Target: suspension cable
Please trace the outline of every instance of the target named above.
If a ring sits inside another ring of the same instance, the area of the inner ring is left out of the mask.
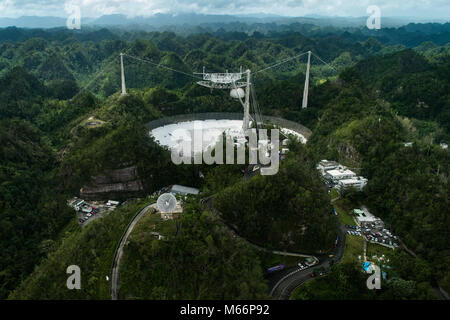
[[[113,60],[109,62],[106,66],[102,67],[98,70],[94,76],[85,86],[80,89],[79,90],[77,94],[70,99],[73,99],[77,97],[91,85],[100,75],[104,74],[107,70],[107,68],[113,64],[113,63],[117,63],[117,62]]]
[[[171,71],[185,75],[196,79],[203,79],[203,78],[196,76],[192,74],[187,73],[183,71],[177,70],[167,66],[161,64],[155,63],[149,60],[129,55],[124,53],[123,55],[131,58],[136,60],[144,62],[149,63],[157,67],[160,67]]]
[[[329,64],[323,60],[316,54],[312,52],[313,55],[317,58],[323,63],[328,66],[332,69],[337,72],[337,69]]]
[[[258,74],[259,73],[267,70],[278,66],[283,64],[300,57],[308,53],[309,52],[305,52],[298,55],[288,58],[262,69],[255,72],[254,73],[254,74]]]

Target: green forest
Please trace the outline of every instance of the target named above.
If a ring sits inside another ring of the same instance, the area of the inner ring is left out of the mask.
[[[169,238],[162,240],[152,239],[150,234],[151,224],[141,223],[141,228],[134,231],[133,237],[127,247],[121,280],[124,284],[121,288],[121,295],[127,299],[193,299],[267,299],[267,288],[258,256],[253,248],[245,240],[233,238],[227,228],[217,221],[217,217],[208,212],[204,212],[194,205],[189,205],[184,212],[180,224],[181,231],[177,234],[169,233]]]
[[[337,233],[332,204],[315,166],[322,159],[334,160],[355,170],[370,181],[362,193],[348,195],[349,203],[365,203],[373,213],[382,218],[416,255],[414,259],[401,252],[398,259],[409,261],[415,271],[413,276],[398,263],[394,265],[400,278],[380,294],[368,293],[356,265],[335,264],[327,277],[310,282],[294,294],[294,299],[434,299],[429,288],[439,286],[450,292],[449,168],[450,154],[440,143],[450,143],[450,47],[444,26],[425,38],[414,26],[385,30],[380,35],[336,28],[315,30],[294,24],[266,32],[251,30],[188,33],[131,31],[99,29],[71,33],[65,30],[0,29],[0,299],[109,299],[109,283],[105,280],[116,245],[129,222],[139,209],[155,200],[148,196],[165,186],[178,184],[201,188],[200,196],[188,204],[180,221],[181,232],[162,241],[152,240],[145,225],[137,229],[125,251],[121,297],[132,299],[268,299],[268,286],[260,258],[250,243],[276,250],[323,254],[330,250]],[[261,113],[299,122],[313,132],[307,144],[291,143],[289,153],[275,176],[257,176],[243,180],[243,166],[174,165],[170,159],[170,152],[149,136],[145,123],[171,115],[207,112],[242,112],[242,106],[225,91],[207,89],[197,85],[194,72],[201,72],[203,66],[210,72],[238,71],[242,67],[254,71],[253,84]],[[66,205],[70,197],[79,196],[80,188],[91,185],[94,175],[135,165],[144,188],[140,192],[113,195],[119,200],[136,199],[84,228],[80,229],[73,210]],[[329,64],[313,56],[308,110],[301,109],[306,64],[305,55],[265,71],[261,70],[310,50]],[[69,291],[65,287],[65,267],[77,263],[84,271],[82,290]],[[127,96],[120,96],[120,52],[124,53]],[[203,196],[213,196],[220,218],[199,202]],[[248,241],[229,235],[229,227]],[[343,277],[347,279],[345,288],[337,284]]]
[[[237,233],[247,239],[264,247],[279,250],[285,250],[293,252],[305,252],[314,253],[327,251],[336,237],[335,221],[332,215],[332,208],[318,173],[315,169],[313,164],[306,154],[304,147],[298,142],[297,151],[290,145],[291,152],[280,168],[279,172],[273,176],[256,176],[247,181],[241,181],[219,192],[214,201],[215,208],[220,212],[223,219],[236,229]]]

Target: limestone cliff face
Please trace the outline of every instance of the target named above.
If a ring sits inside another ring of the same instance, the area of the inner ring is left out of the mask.
[[[104,172],[104,174],[92,177],[92,182],[96,184],[107,184],[124,182],[136,180],[138,176],[137,168],[135,166],[131,166],[126,168],[113,170],[108,170]]]
[[[84,187],[80,189],[80,197],[87,199],[93,199],[98,200],[113,197],[118,198],[127,197],[131,195],[142,193],[143,189],[142,181],[139,178],[136,166],[133,166],[125,168],[105,171],[103,174],[91,177],[92,185]]]
[[[332,137],[328,139],[327,149],[329,153],[328,155],[337,161],[341,164],[353,169],[359,175],[359,171],[354,168],[361,168],[362,156],[352,142],[347,139],[345,139],[338,137]]]
[[[339,163],[341,163],[349,167],[357,168],[361,166],[362,157],[361,155],[351,143],[347,142],[340,142],[336,144],[336,148],[338,153],[338,159]]]

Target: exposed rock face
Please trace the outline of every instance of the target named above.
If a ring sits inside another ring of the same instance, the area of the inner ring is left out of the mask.
[[[104,199],[112,197],[116,198],[127,197],[133,194],[140,194],[143,190],[142,182],[139,178],[136,166],[127,167],[127,168],[105,171],[104,174],[92,177],[92,185],[81,188],[80,192],[80,196],[87,199]]]
[[[352,144],[348,142],[342,141],[338,141],[334,145],[338,154],[338,159],[339,163],[343,164],[351,168],[359,168],[361,165],[362,157],[360,154]],[[356,170],[356,173],[358,173],[358,170]]]
[[[125,168],[121,169],[111,170],[105,171],[103,175],[100,175],[92,177],[92,182],[95,184],[107,184],[124,182],[136,180],[138,176],[137,169],[135,166]]]

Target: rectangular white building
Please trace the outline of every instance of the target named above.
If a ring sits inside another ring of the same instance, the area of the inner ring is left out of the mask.
[[[364,187],[367,183],[368,181],[366,178],[362,177],[358,177],[356,178],[339,180],[337,186],[336,186],[338,190],[342,191],[343,190],[346,188],[352,187],[357,189],[360,191],[362,191]]]
[[[318,165],[317,168],[321,173],[324,177],[327,171],[335,169],[339,167],[339,163],[335,162],[336,161],[321,160]]]
[[[71,204],[71,205],[76,211],[80,211],[82,207],[85,203],[85,201],[81,199],[78,199],[74,200]]]
[[[325,174],[325,178],[329,181],[337,184],[340,180],[351,179],[352,179],[356,178],[356,174],[352,171],[348,169],[334,169],[332,170],[327,170]]]
[[[195,188],[178,185],[173,185],[171,188],[170,192],[173,194],[188,195],[196,195],[199,193],[199,189]]]
[[[120,202],[118,201],[108,200],[106,204],[106,206],[115,206],[119,205]]]
[[[379,228],[383,228],[385,226],[384,225],[383,221],[379,218],[370,213],[367,208],[363,206],[362,208],[361,206],[361,210],[354,210],[355,219],[357,223],[358,226],[362,227],[366,225],[367,224],[374,224],[375,226]]]

